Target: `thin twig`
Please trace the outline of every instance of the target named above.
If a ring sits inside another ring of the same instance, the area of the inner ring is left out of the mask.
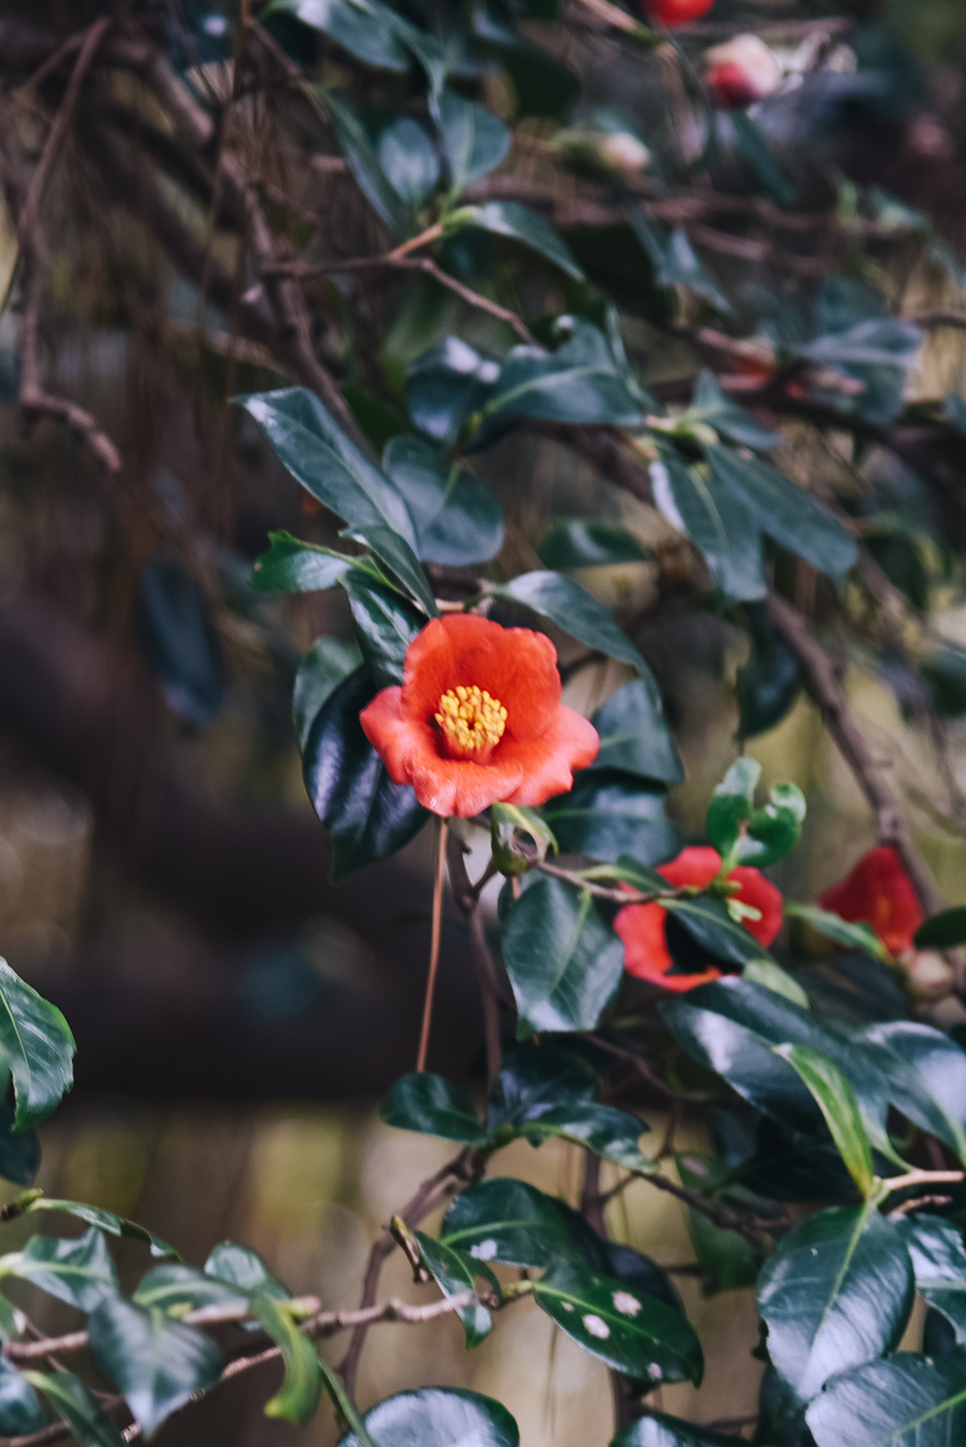
[[[482,884],[489,876],[487,872],[476,886],[471,883],[466,870],[462,841],[451,832],[448,849],[449,874],[453,895],[458,907],[468,917],[473,957],[481,992],[488,1071],[488,1083],[491,1087],[498,1076],[502,1063],[499,1005],[502,1001],[512,1008],[486,937],[486,925],[479,907]]]
[[[432,930],[428,973],[416,1069],[418,1073],[425,1072],[431,1028],[434,996],[440,949],[443,895],[446,873],[446,844],[448,829],[447,821],[441,818],[438,825],[437,848],[432,909]]]

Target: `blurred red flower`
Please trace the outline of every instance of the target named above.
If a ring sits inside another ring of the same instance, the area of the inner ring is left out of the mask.
[[[706,73],[705,80],[714,106],[721,109],[744,109],[764,99],[775,92],[782,81],[782,67],[776,55],[759,37],[749,34],[737,36],[725,44],[713,48],[705,54]]]
[[[619,911],[614,927],[624,943],[626,970],[631,974],[675,992],[684,992],[721,977],[722,971],[713,966],[699,974],[667,974],[673,962],[667,946],[666,931],[667,912],[660,903],[632,904]],[[766,948],[773,942],[782,925],[782,897],[780,891],[755,868],[738,866],[728,876],[730,881],[741,886],[734,898],[759,911],[761,917],[742,919],[743,926]],[[685,848],[676,859],[660,867],[657,872],[674,887],[688,886],[705,887],[720,873],[722,859],[715,849],[703,846]]]
[[[670,28],[698,20],[712,8],[715,0],[643,0],[644,8],[650,19]]]
[[[573,770],[589,766],[599,750],[599,738],[593,726],[575,710],[562,704],[556,649],[545,635],[522,628],[507,629],[481,617],[459,614],[432,620],[406,650],[403,685],[384,688],[360,714],[361,725],[396,784],[411,784],[422,806],[443,817],[473,817],[497,801],[534,806],[573,788]]]
[[[844,879],[824,892],[818,900],[821,907],[837,914],[848,922],[868,924],[892,955],[897,956],[913,947],[913,938],[925,917],[917,896],[895,849],[890,846],[879,846],[867,852]]]

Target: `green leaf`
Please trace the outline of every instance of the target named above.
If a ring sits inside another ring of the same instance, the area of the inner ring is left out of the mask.
[[[528,887],[512,908],[503,941],[504,960],[519,1012],[518,1034],[521,1038],[540,1030],[563,1031],[593,1029],[620,982],[623,968],[623,949],[617,936],[607,929],[594,908],[592,897],[588,892],[579,893],[556,879],[541,877]]]
[[[470,474],[451,464],[446,453],[422,437],[405,435],[393,437],[383,455],[383,466],[407,503],[417,534],[416,552],[421,560],[448,566],[465,566],[487,561],[495,556],[503,546],[505,531],[501,508],[486,486]]]
[[[597,424],[627,427],[641,426],[643,419],[640,397],[630,390],[626,373],[609,337],[591,323],[579,317],[560,317],[555,330],[568,338],[552,353],[526,344],[513,348],[504,362],[497,382],[482,407],[482,421],[502,427],[519,417],[572,424]]]
[[[666,718],[660,693],[652,675],[648,674],[616,690],[591,719],[600,737],[600,751],[590,767],[591,772],[607,769],[667,783],[684,781],[684,769]]]
[[[213,1340],[200,1332],[170,1320],[161,1309],[138,1306],[118,1296],[105,1298],[87,1319],[91,1351],[100,1369],[118,1386],[146,1437],[151,1437],[166,1418],[183,1406],[195,1393],[206,1390],[218,1380],[223,1364],[222,1354]]]
[[[761,772],[761,764],[749,757],[740,757],[729,769],[724,779],[715,789],[706,814],[706,832],[709,841],[725,860],[729,858],[741,835],[742,827],[750,819],[754,809],[754,794]]]
[[[492,859],[497,869],[505,875],[521,874],[527,872],[534,862],[543,861],[549,853],[558,852],[557,842],[551,830],[539,813],[529,807],[496,802],[490,809]]]
[[[732,315],[734,309],[709,270],[696,254],[684,230],[678,227],[669,236],[646,219],[639,205],[628,208],[628,220],[654,268],[656,285],[663,288],[683,286],[703,297],[723,315]]]
[[[746,447],[756,451],[769,451],[781,444],[782,436],[777,430],[764,428],[757,423],[751,413],[723,393],[713,372],[703,371],[698,378],[691,406],[679,420],[680,424],[692,421],[707,423],[729,441],[740,447]]]
[[[280,1418],[297,1425],[305,1425],[313,1416],[318,1406],[322,1383],[322,1377],[318,1356],[313,1344],[300,1329],[292,1313],[268,1297],[254,1297],[251,1303],[253,1312],[262,1327],[280,1348],[285,1368],[283,1385],[265,1406],[265,1415],[271,1418]]]
[[[726,113],[716,112],[719,124],[726,114],[738,150],[753,171],[760,185],[777,205],[784,207],[792,207],[796,198],[796,188],[786,174],[783,165],[770,146],[766,132],[745,110],[734,110]]]
[[[179,1259],[179,1252],[161,1238],[140,1225],[104,1209],[63,1199],[40,1196],[25,1207],[25,1211],[56,1211],[70,1215],[113,1236],[141,1241],[151,1246],[151,1255]]]
[[[349,602],[363,659],[377,689],[402,683],[406,651],[426,622],[425,616],[404,596],[386,582],[354,570],[343,578],[342,583]]]
[[[659,1412],[652,1412],[620,1430],[611,1443],[611,1447],[733,1447],[737,1439],[732,1436],[724,1436],[706,1428],[693,1425]]]
[[[143,1277],[132,1297],[135,1304],[145,1307],[156,1307],[175,1317],[182,1316],[187,1312],[213,1306],[242,1308],[247,1304],[248,1293],[241,1294],[238,1290],[205,1272],[181,1263],[169,1263],[155,1268]]]
[[[899,1344],[915,1296],[912,1265],[900,1232],[869,1203],[859,1208],[835,1208],[813,1215],[786,1235],[763,1269],[759,1285],[758,1308],[768,1327],[768,1356],[801,1405],[812,1400],[830,1377],[872,1360]]]
[[[744,458],[724,447],[706,447],[706,455],[717,481],[744,504],[762,530],[777,543],[802,557],[818,570],[837,581],[843,578],[855,564],[858,554],[856,542],[835,514],[774,468],[754,458]]]
[[[488,1133],[480,1123],[471,1097],[465,1090],[452,1084],[441,1076],[426,1072],[405,1075],[395,1082],[382,1105],[381,1116],[387,1124],[404,1129],[476,1146],[485,1146],[489,1139]]]
[[[446,229],[451,233],[466,227],[472,227],[517,241],[539,254],[574,280],[584,280],[584,273],[571,252],[548,221],[519,203],[493,201],[482,205],[465,207],[451,214]]]
[[[431,592],[414,553],[416,534],[405,500],[387,477],[350,441],[314,393],[305,388],[293,387],[234,399],[254,418],[284,465],[301,485],[346,523],[348,533],[368,544],[376,555],[430,615],[435,616],[436,609]]]
[[[949,909],[927,920],[916,932],[914,942],[917,948],[942,950],[958,947],[966,943],[966,907],[959,906]]]
[[[924,1024],[902,1020],[869,1026],[855,1034],[870,1067],[877,1068],[886,1084],[890,1100],[901,1113],[914,1123],[943,1141],[955,1151],[962,1164],[966,1165],[966,1052],[945,1033]]]
[[[953,1328],[957,1345],[966,1345],[966,1250],[960,1230],[946,1222],[930,1216],[907,1216],[896,1222],[912,1259],[916,1288],[930,1307],[940,1312]]]
[[[22,1375],[31,1386],[42,1393],[58,1418],[68,1427],[76,1442],[83,1447],[125,1447],[124,1439],[117,1427],[82,1381],[70,1372],[63,1370],[56,1373],[25,1371]]]
[[[958,1355],[934,1360],[911,1354],[902,1354],[883,1361],[875,1362],[835,1378],[807,1411],[807,1422],[818,1447],[950,1447],[966,1438],[966,1366]]]
[[[15,1097],[14,1130],[25,1130],[40,1124],[53,1110],[73,1083],[74,1038],[62,1013],[16,974],[4,960],[0,958],[0,1045],[6,1055],[13,1080]]]
[[[808,1046],[783,1044],[775,1047],[775,1052],[790,1063],[803,1080],[817,1101],[836,1145],[863,1198],[867,1201],[874,1195],[877,1187],[871,1147],[852,1088],[840,1070],[825,1056]]]
[[[406,72],[410,67],[410,56],[389,18],[395,19],[394,12],[377,0],[275,0],[260,14],[259,23],[271,25],[272,17],[281,14],[292,15],[306,25],[326,35],[351,55],[374,67],[397,72]]]
[[[754,811],[748,822],[746,831],[737,842],[736,862],[764,869],[784,858],[799,842],[806,811],[806,801],[800,789],[792,784],[783,784],[773,787],[764,808]]]
[[[451,1297],[476,1288],[476,1274],[461,1254],[419,1231],[415,1231],[424,1264],[445,1296]],[[478,1303],[462,1308],[458,1314],[464,1327],[467,1350],[477,1346],[491,1333],[493,1325],[492,1316],[487,1308]]]
[[[236,1286],[246,1295],[283,1301],[291,1298],[291,1293],[286,1285],[271,1274],[261,1257],[252,1249],[226,1240],[215,1247],[204,1264],[204,1273],[224,1283]]]
[[[40,1164],[41,1150],[39,1140],[34,1131],[15,1131],[15,1113],[13,1107],[0,1100],[0,1177],[21,1186],[30,1186],[35,1178]]]
[[[319,1355],[318,1364],[323,1381],[340,1419],[346,1422],[362,1447],[376,1447],[354,1403],[348,1394],[339,1371],[330,1365],[323,1355]]]
[[[482,356],[459,338],[449,336],[444,342],[426,351],[411,364],[406,373],[406,399],[412,423],[422,432],[447,447],[452,447],[469,417],[480,411],[500,375],[499,363]]]
[[[802,904],[785,900],[784,913],[788,917],[801,919],[820,934],[847,949],[858,951],[891,965],[891,955],[869,926],[863,923],[854,923],[843,920],[838,915],[815,906]]]
[[[966,399],[955,394],[950,393],[945,396],[943,407],[944,416],[960,434],[966,437]]]
[[[607,860],[624,853],[649,862],[658,862],[674,855],[679,844],[679,836],[665,814],[665,790],[661,788],[648,789],[639,781],[618,774],[589,772],[577,780],[570,794],[558,796],[544,805],[544,813],[563,853],[582,853],[596,859]]]
[[[556,1136],[583,1146],[603,1158],[631,1170],[648,1170],[651,1164],[640,1152],[639,1139],[649,1128],[636,1117],[618,1109],[585,1099],[569,1099],[565,1096],[556,1104],[520,1127],[519,1133],[533,1145],[538,1146],[545,1139]]]
[[[567,1224],[556,1201],[533,1187],[513,1178],[495,1178],[482,1181],[462,1193],[447,1210],[440,1229],[441,1245],[473,1261],[488,1265],[493,1262],[522,1267],[546,1268],[558,1261],[570,1259],[574,1255]]]
[[[353,566],[354,559],[324,547],[303,541],[284,531],[269,533],[270,549],[257,560],[253,568],[252,586],[262,591],[277,592],[301,592],[326,590],[335,585]]]
[[[792,354],[830,366],[895,367],[906,369],[912,364],[924,338],[924,332],[913,323],[892,316],[864,320],[846,330],[825,334],[795,348]]]
[[[639,652],[613,621],[608,612],[588,593],[572,580],[551,571],[534,571],[519,575],[509,583],[496,586],[493,591],[495,597],[510,600],[549,620],[586,646],[630,665],[648,685],[655,707],[662,709],[659,692],[648,667]]]
[[[541,561],[548,570],[564,570],[585,567],[597,567],[620,563],[646,560],[650,555],[634,534],[624,528],[588,519],[556,519],[545,535],[538,551]]]
[[[772,627],[765,605],[752,603],[744,606],[749,625],[751,648],[748,660],[738,671],[736,678],[736,697],[739,709],[738,738],[743,741],[756,737],[771,730],[786,717],[794,705],[801,691],[800,661],[782,635]]]
[[[382,129],[378,138],[377,151],[380,168],[397,193],[414,214],[418,213],[436,189],[440,174],[439,158],[432,141],[425,128],[412,117],[402,116],[395,119]]]
[[[22,1250],[0,1258],[0,1275],[12,1275],[25,1280],[72,1306],[88,1312],[94,1309],[105,1297],[115,1295],[119,1288],[117,1273],[103,1234],[94,1227],[78,1238],[31,1237]]]
[[[519,1432],[512,1416],[499,1402],[477,1393],[449,1388],[430,1387],[391,1396],[371,1409],[364,1417],[366,1429],[380,1447],[457,1447],[519,1447]],[[338,1447],[365,1447],[353,1432],[341,1438]]]
[[[48,1421],[42,1410],[34,1389],[18,1369],[4,1357],[0,1355],[0,1434],[8,1438],[30,1435],[47,1427]]]
[[[324,101],[333,118],[340,149],[360,190],[379,218],[395,237],[400,238],[412,231],[414,219],[411,208],[403,199],[384,171],[376,147],[373,143],[362,120],[346,96],[327,90],[324,94]]]
[[[696,1334],[682,1313],[620,1281],[569,1265],[557,1266],[534,1284],[534,1295],[538,1304],[572,1340],[616,1370],[651,1383],[687,1381],[700,1385],[703,1374],[703,1358]]]
[[[772,959],[755,959],[750,961],[743,967],[742,978],[769,989],[789,1000],[801,1008],[806,1010],[810,1008],[808,995],[798,982]]]
[[[484,53],[495,56],[510,81],[516,101],[518,118],[534,115],[551,117],[559,121],[578,99],[581,91],[581,83],[574,71],[539,46],[520,35],[518,31],[497,21],[490,11],[481,6],[473,10],[473,38],[484,47]]]
[[[333,842],[333,882],[339,882],[355,870],[398,851],[418,833],[429,816],[419,804],[411,787],[394,785],[359,723],[359,713],[371,699],[375,690],[367,668],[358,669],[334,689],[310,727],[303,750],[303,771],[307,793],[318,815],[329,828]]]
[[[706,469],[669,454],[651,465],[650,476],[655,503],[669,522],[689,539],[703,556],[715,582],[726,600],[748,602],[764,598],[767,593],[760,531],[743,503],[713,478],[706,476]]]
[[[320,637],[303,657],[296,674],[293,693],[293,722],[300,751],[304,751],[309,731],[314,720],[338,685],[359,667],[362,660],[360,651],[356,644],[329,637]]]
[[[733,920],[723,900],[705,896],[691,898],[669,898],[661,901],[664,908],[674,915],[700,945],[718,959],[741,965],[760,959],[771,960],[769,953],[744,926]]]
[[[440,98],[438,121],[452,189],[456,193],[493,169],[507,156],[511,142],[511,132],[498,118],[482,107],[451,90],[445,90]]]

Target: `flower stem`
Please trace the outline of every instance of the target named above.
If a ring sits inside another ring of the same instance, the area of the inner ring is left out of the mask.
[[[420,1073],[425,1071],[431,1025],[434,993],[440,948],[442,905],[446,866],[446,845],[448,826],[446,819],[440,819],[437,840],[437,853],[434,886],[431,941],[429,967],[416,1069]]]

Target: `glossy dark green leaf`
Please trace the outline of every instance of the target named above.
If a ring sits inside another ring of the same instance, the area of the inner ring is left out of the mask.
[[[745,964],[756,959],[770,959],[768,952],[743,925],[733,920],[723,900],[705,896],[670,898],[663,901],[663,906],[681,923],[703,948],[718,959],[737,964]]]
[[[414,220],[411,207],[403,199],[383,170],[377,149],[369,135],[366,126],[346,96],[327,91],[325,102],[334,120],[340,149],[359,188],[379,218],[395,237],[400,238],[408,234],[413,228]]]
[[[654,1384],[661,1381],[691,1381],[699,1385],[703,1375],[703,1358],[696,1334],[682,1313],[618,1280],[569,1265],[555,1267],[533,1286],[537,1304],[577,1343],[613,1369]]]
[[[30,1203],[26,1209],[31,1212],[44,1211],[64,1212],[87,1224],[116,1237],[136,1240],[148,1244],[152,1255],[178,1259],[179,1255],[176,1249],[161,1238],[141,1225],[103,1209],[63,1199],[41,1196]]]
[[[785,1236],[760,1274],[758,1308],[767,1326],[769,1358],[801,1404],[812,1400],[830,1377],[875,1359],[898,1344],[911,1311],[914,1293],[913,1271],[908,1251],[897,1227],[882,1217],[871,1203],[860,1207],[832,1208],[810,1217]]]
[[[742,828],[752,816],[756,789],[761,772],[761,766],[755,759],[742,756],[730,767],[721,783],[716,786],[707,809],[705,827],[708,840],[724,859],[728,859],[741,836]]]
[[[414,551],[417,536],[404,499],[389,479],[351,442],[314,393],[305,388],[293,387],[267,393],[251,394],[237,399],[260,427],[282,462],[301,485],[346,523],[350,535],[365,542],[432,617],[436,607]]]
[[[149,663],[160,685],[168,707],[178,717],[198,729],[208,726],[220,713],[225,699],[226,679],[222,645],[205,589],[177,558],[158,553],[145,563],[141,576],[141,639]]]
[[[502,1068],[492,1088],[487,1113],[487,1122],[491,1135],[505,1126],[516,1130],[555,1107],[561,1098],[595,1100],[598,1092],[597,1077],[590,1065],[578,1054],[557,1044],[530,1041],[516,1043],[505,1054]]]
[[[41,1151],[39,1139],[34,1131],[14,1131],[15,1114],[13,1108],[0,1100],[0,1177],[19,1185],[30,1186],[35,1178],[40,1164]]]
[[[583,279],[584,274],[570,250],[562,240],[550,223],[537,213],[516,202],[493,201],[477,206],[466,207],[452,214],[448,225],[450,231],[469,226],[517,241],[532,251],[536,252],[573,279],[579,281]]]
[[[419,1231],[415,1231],[423,1262],[444,1295],[450,1297],[476,1289],[475,1268],[458,1252]],[[465,1330],[466,1346],[470,1349],[480,1344],[492,1332],[493,1322],[490,1311],[480,1303],[462,1307],[458,1314]]]
[[[941,950],[958,947],[966,943],[966,907],[958,906],[947,910],[927,920],[916,933],[914,942],[917,948]]]
[[[304,750],[309,731],[315,718],[336,687],[358,668],[362,660],[361,652],[356,644],[329,637],[320,637],[304,656],[297,670],[293,693],[293,724],[300,751]]]
[[[63,1301],[84,1311],[91,1311],[107,1296],[115,1296],[119,1285],[116,1269],[103,1234],[94,1227],[78,1238],[56,1238],[37,1236],[31,1237],[22,1250],[0,1258],[0,1273],[13,1275],[25,1280]]]
[[[706,454],[716,480],[743,503],[761,529],[777,543],[802,557],[818,570],[837,580],[843,578],[855,564],[858,554],[856,542],[836,515],[776,469],[754,458],[745,458],[724,447],[707,447]]]
[[[354,564],[351,558],[315,544],[305,542],[286,532],[269,533],[270,549],[255,562],[252,577],[252,586],[264,591],[275,592],[301,592],[323,590],[333,587]]]
[[[789,713],[802,691],[799,660],[782,635],[771,626],[764,604],[746,604],[745,611],[749,624],[751,647],[748,660],[738,671],[736,678],[736,699],[739,710],[738,738],[743,741],[760,736],[778,725]]]
[[[317,1409],[322,1387],[322,1377],[316,1348],[300,1329],[292,1313],[269,1296],[253,1298],[251,1304],[253,1313],[263,1329],[281,1349],[285,1372],[282,1386],[265,1406],[265,1415],[271,1418],[279,1418],[297,1425],[306,1425]]]
[[[944,398],[943,411],[945,417],[961,435],[966,436],[966,398],[950,393]]]
[[[333,842],[333,879],[336,883],[358,868],[398,851],[418,833],[428,817],[410,787],[393,784],[379,757],[365,737],[358,716],[376,691],[366,668],[359,669],[335,688],[310,727],[303,752],[303,771],[308,795],[320,818],[329,827]]]
[[[493,594],[498,598],[506,598],[549,620],[586,646],[630,665],[648,685],[653,707],[663,713],[659,690],[642,656],[602,606],[587,592],[572,580],[555,572],[540,570],[519,575],[510,582],[496,587]]]
[[[289,1289],[270,1272],[261,1257],[252,1249],[226,1240],[215,1247],[204,1264],[204,1273],[224,1283],[237,1286],[246,1295],[285,1301],[291,1297]]]
[[[68,1371],[63,1370],[55,1373],[24,1371],[23,1376],[32,1387],[43,1394],[57,1418],[67,1426],[75,1441],[83,1447],[125,1447],[125,1440],[117,1427],[91,1392],[80,1379]]]
[[[380,167],[397,193],[414,213],[418,213],[435,191],[440,175],[439,158],[433,142],[425,128],[412,117],[404,116],[395,119],[382,129],[378,138],[377,153]]]
[[[556,1201],[533,1187],[513,1178],[494,1178],[484,1180],[462,1193],[448,1209],[440,1229],[440,1240],[443,1245],[472,1261],[487,1265],[494,1262],[523,1267],[544,1268],[573,1255],[568,1227]]]
[[[697,1426],[659,1412],[653,1412],[621,1429],[611,1443],[611,1447],[733,1447],[737,1439],[732,1436],[725,1436],[706,1428]]]
[[[871,1146],[850,1084],[840,1070],[826,1056],[806,1045],[780,1045],[775,1047],[776,1053],[789,1062],[798,1073],[817,1101],[839,1152],[863,1198],[869,1200],[876,1192],[876,1182]]]
[[[143,1277],[132,1297],[135,1304],[146,1307],[156,1307],[173,1316],[182,1316],[187,1312],[212,1306],[242,1308],[247,1304],[248,1293],[241,1293],[232,1286],[218,1280],[206,1272],[182,1263],[168,1263],[155,1268]]]
[[[402,408],[379,397],[364,387],[346,382],[342,387],[343,396],[361,430],[376,453],[380,455],[391,438],[407,431],[407,422]]]
[[[0,1356],[0,1435],[9,1438],[29,1435],[42,1430],[48,1425],[48,1420],[42,1410],[34,1389],[18,1369],[4,1357]]]
[[[611,773],[592,773],[587,777],[580,777],[571,792],[551,800],[544,808],[545,816],[558,841],[561,852],[582,853],[603,861],[625,853],[650,863],[663,861],[676,852],[680,840],[665,811],[665,792],[663,788],[648,789],[639,781]]]
[[[742,970],[742,978],[769,989],[807,1010],[810,1006],[809,996],[795,978],[770,958],[753,959],[746,963]]]
[[[498,803],[490,807],[492,859],[497,869],[505,875],[526,873],[535,862],[544,860],[548,854],[558,852],[557,842],[550,828],[538,812],[526,806]]]
[[[800,919],[826,938],[847,949],[860,951],[886,963],[891,963],[891,956],[868,925],[845,921],[838,915],[815,906],[805,905],[785,900],[784,911],[786,916]]]
[[[684,415],[684,419],[706,423],[729,441],[740,447],[746,447],[756,451],[770,451],[782,442],[781,432],[761,426],[750,413],[723,392],[712,372],[702,371],[697,382],[691,406]]]
[[[843,331],[823,335],[795,348],[795,355],[831,366],[895,366],[905,369],[911,365],[924,338],[922,330],[913,323],[892,317],[865,320]]]
[[[387,583],[354,569],[341,580],[350,605],[359,645],[370,676],[377,689],[401,683],[403,679],[405,654],[409,646],[426,622],[425,615],[403,595]]]
[[[791,207],[794,203],[797,193],[796,187],[788,176],[782,163],[769,143],[765,129],[745,110],[734,110],[727,112],[716,112],[719,124],[726,115],[730,128],[738,152],[750,167],[759,185],[776,204],[783,207]]]
[[[748,602],[764,598],[767,592],[760,530],[742,501],[707,474],[706,469],[669,454],[651,466],[650,475],[655,502],[668,521],[689,539],[703,556],[716,585],[727,600]]]
[[[624,528],[588,519],[558,519],[551,526],[540,545],[539,557],[547,569],[562,570],[584,567],[596,567],[619,563],[645,560],[649,555],[635,535]]]
[[[606,1240],[605,1245],[608,1263],[605,1274],[627,1283],[646,1296],[655,1298],[673,1310],[680,1312],[684,1311],[680,1298],[669,1277],[653,1260],[630,1247]]]
[[[878,1069],[886,1084],[890,1101],[910,1120],[949,1145],[966,1166],[966,1052],[947,1034],[924,1024],[903,1020],[872,1025],[856,1033],[869,1065]]]
[[[99,1367],[123,1394],[133,1416],[141,1425],[146,1437],[151,1437],[163,1421],[197,1393],[216,1383],[223,1365],[222,1354],[214,1341],[203,1333],[170,1320],[161,1309],[138,1306],[116,1295],[103,1300],[87,1318],[91,1351]]]
[[[897,1224],[912,1259],[916,1288],[931,1308],[940,1312],[953,1329],[958,1346],[966,1345],[966,1249],[961,1231],[950,1223],[931,1216],[916,1215],[902,1218]]]
[[[619,938],[602,923],[589,893],[578,891],[558,880],[542,877],[529,886],[512,908],[503,941],[504,960],[519,1012],[518,1032],[521,1038],[534,1032],[593,1029],[620,982],[623,966],[623,949]]]
[[[503,426],[519,417],[572,424],[583,423],[633,427],[643,424],[641,401],[628,387],[628,379],[608,337],[593,324],[576,316],[559,319],[557,327],[566,339],[553,353],[528,345],[515,346],[503,364],[497,382],[482,408],[483,422]]]
[[[271,25],[272,17],[279,14],[292,15],[306,25],[326,35],[351,55],[374,67],[397,72],[406,72],[410,67],[410,55],[387,17],[395,18],[393,12],[377,0],[274,0],[259,16],[260,23]]]
[[[500,364],[483,356],[459,338],[449,336],[445,341],[423,353],[408,367],[406,375],[406,399],[412,422],[419,430],[445,446],[453,446],[467,420],[481,409],[500,376]]]
[[[426,1072],[407,1074],[394,1083],[384,1101],[381,1110],[382,1119],[388,1124],[399,1128],[478,1146],[486,1145],[490,1136],[479,1121],[472,1098],[467,1091],[451,1083],[441,1076]]]
[[[433,1447],[519,1447],[519,1432],[512,1416],[499,1402],[477,1393],[449,1388],[430,1387],[395,1395],[380,1403],[365,1414],[365,1425],[377,1447],[427,1447],[431,1443]],[[351,1433],[340,1439],[339,1447],[362,1447],[357,1436]]]
[[[705,298],[715,309],[725,315],[733,314],[733,307],[713,275],[696,254],[684,230],[678,227],[669,235],[655,223],[649,221],[639,206],[631,206],[628,211],[628,220],[654,268],[656,285],[663,288],[682,286]]]
[[[15,1097],[14,1130],[28,1130],[44,1121],[73,1083],[73,1056],[76,1048],[72,1033],[61,1011],[45,1000],[13,971],[5,960],[0,959],[0,1045],[5,1053],[13,1081]]]
[[[505,530],[501,508],[485,485],[469,473],[451,464],[446,453],[421,437],[406,435],[393,438],[387,446],[382,465],[407,502],[417,534],[416,552],[422,560],[448,566],[464,566],[490,560],[503,546]]]
[[[581,88],[578,76],[567,66],[540,46],[523,37],[516,29],[500,23],[488,9],[480,5],[473,11],[473,37],[486,56],[498,59],[505,74],[509,77],[516,102],[517,117],[546,116],[559,120],[579,97]]]
[[[589,1100],[562,1095],[556,1104],[519,1128],[519,1133],[533,1145],[538,1145],[545,1139],[556,1136],[579,1144],[603,1158],[631,1170],[646,1170],[650,1164],[640,1151],[639,1138],[649,1128],[636,1117],[626,1112]]]
[[[600,751],[590,767],[593,772],[605,769],[669,783],[683,781],[684,769],[666,718],[660,693],[652,675],[649,674],[618,689],[593,716],[592,721],[600,737]]]
[[[498,166],[510,150],[511,132],[500,119],[479,105],[450,90],[445,90],[439,100],[439,126],[452,189],[457,192]]]
[[[834,1378],[807,1411],[807,1422],[818,1447],[951,1447],[966,1439],[966,1364],[960,1355],[933,1360],[912,1354],[902,1354],[883,1361],[874,1362]]]

